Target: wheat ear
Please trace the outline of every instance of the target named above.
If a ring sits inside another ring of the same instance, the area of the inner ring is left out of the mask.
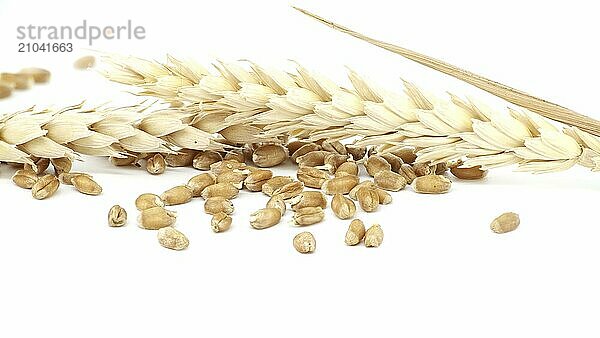
[[[198,107],[197,121],[211,121],[197,124],[198,128],[209,127],[209,132],[219,132],[226,138],[232,136],[226,130],[257,130],[254,141],[267,137],[286,135],[297,137],[346,139],[360,135],[359,144],[379,146],[383,150],[409,146],[419,149],[417,161],[435,163],[465,158],[464,166],[481,166],[488,169],[517,163],[519,170],[540,173],[564,170],[578,164],[594,170],[600,169],[600,139],[575,127],[557,128],[540,115],[526,110],[498,112],[472,100],[462,100],[452,94],[446,98],[427,95],[411,83],[405,82],[405,90],[400,94],[391,93],[373,86],[353,71],[348,72],[352,89],[342,88],[298,65],[295,74],[267,70],[251,62],[249,69],[238,63],[216,63],[217,74],[211,74],[204,68],[169,57],[168,63],[162,64],[137,58],[109,56],[109,66],[104,73],[111,80],[140,87],[138,94],[158,97],[171,101],[183,101],[188,107]]]
[[[54,111],[50,110],[37,111],[33,108],[0,117],[0,161],[32,164],[32,157],[47,158],[78,158],[80,154],[95,156],[109,156],[121,158],[143,153],[172,153],[181,148],[196,149],[221,149],[222,146],[214,136],[189,125],[193,122],[193,115],[179,110],[164,109],[149,113],[142,112],[139,107],[105,108],[100,107],[91,109],[83,108],[83,103]]]

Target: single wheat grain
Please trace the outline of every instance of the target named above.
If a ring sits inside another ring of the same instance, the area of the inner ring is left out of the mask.
[[[186,249],[189,245],[189,241],[187,237],[183,233],[172,227],[168,226],[158,230],[157,235],[158,241],[160,245],[166,248],[174,250],[182,250]]]
[[[302,232],[293,237],[293,246],[298,252],[303,254],[310,253],[314,252],[316,248],[316,242],[314,236],[309,232]]]
[[[120,227],[125,225],[127,221],[127,213],[125,209],[118,205],[115,205],[109,210],[108,215],[108,223],[110,227]]]

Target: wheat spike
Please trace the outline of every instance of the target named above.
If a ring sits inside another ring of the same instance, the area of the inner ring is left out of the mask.
[[[7,162],[32,164],[31,158],[35,157],[52,159],[61,157],[78,158],[80,154],[95,156],[110,156],[119,158],[144,153],[172,153],[181,148],[196,149],[221,149],[222,145],[218,143],[219,139],[197,128],[191,126],[194,114],[180,110],[162,109],[146,114],[139,107],[105,108],[100,107],[91,109],[84,108],[83,103],[58,110],[37,110],[33,108],[0,117],[0,161]]]
[[[379,146],[382,151],[408,146],[418,148],[418,161],[436,163],[459,159],[465,159],[463,166],[478,166],[492,168],[516,164],[519,170],[540,173],[566,170],[576,163],[598,171],[600,160],[600,139],[575,127],[566,127],[560,130],[540,115],[526,110],[495,111],[472,99],[463,100],[456,96],[438,97],[428,95],[411,83],[405,81],[403,93],[392,93],[376,87],[353,71],[349,71],[351,89],[342,88],[298,65],[294,74],[268,70],[248,61],[248,68],[240,63],[216,62],[217,75],[193,63],[186,63],[170,57],[166,64],[135,58],[114,56],[107,57],[109,67],[103,72],[110,80],[139,87],[138,94],[157,97],[170,101],[183,101],[187,105],[182,109],[198,108],[194,126],[209,132],[218,133],[233,142],[255,142],[284,135],[301,138],[319,139],[324,138],[344,139],[359,136],[358,144]]]

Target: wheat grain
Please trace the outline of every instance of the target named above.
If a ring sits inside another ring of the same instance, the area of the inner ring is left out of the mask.
[[[186,249],[189,245],[189,241],[187,237],[181,232],[170,226],[169,226],[158,229],[157,236],[159,244],[164,247],[169,249],[176,250],[182,250]]]
[[[127,213],[125,209],[118,205],[114,205],[109,211],[108,216],[108,222],[109,226],[114,227],[121,227],[125,225],[127,221]]]
[[[357,245],[364,238],[366,230],[363,222],[358,219],[354,219],[350,224],[345,237],[345,243],[350,246]]]
[[[298,234],[293,238],[293,245],[296,250],[300,253],[305,254],[314,252],[316,248],[316,242],[314,236],[309,232],[302,232]]]
[[[364,238],[364,242],[366,247],[379,247],[383,241],[384,235],[383,231],[380,225],[378,224],[373,224],[370,228],[366,230]]]

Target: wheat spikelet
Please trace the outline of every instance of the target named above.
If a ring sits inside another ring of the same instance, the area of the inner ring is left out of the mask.
[[[408,81],[404,83],[405,89],[401,94],[389,92],[372,85],[353,71],[348,71],[352,89],[343,88],[297,65],[295,74],[267,70],[249,61],[247,69],[242,63],[215,63],[216,75],[193,63],[189,64],[170,57],[166,64],[129,57],[108,56],[109,67],[103,72],[110,80],[139,87],[138,94],[157,97],[170,101],[183,101],[186,105],[184,111],[197,107],[194,126],[210,133],[218,133],[233,142],[255,142],[284,135],[301,138],[319,139],[324,138],[344,139],[359,136],[358,144],[378,146],[383,151],[409,146],[419,149],[417,162],[437,163],[464,158],[464,166],[480,166],[488,168],[517,164],[518,170],[540,173],[564,170],[578,164],[596,170],[600,169],[600,139],[575,127],[557,128],[540,115],[526,110],[495,111],[472,99],[462,100],[456,96],[438,97],[426,94]]]

